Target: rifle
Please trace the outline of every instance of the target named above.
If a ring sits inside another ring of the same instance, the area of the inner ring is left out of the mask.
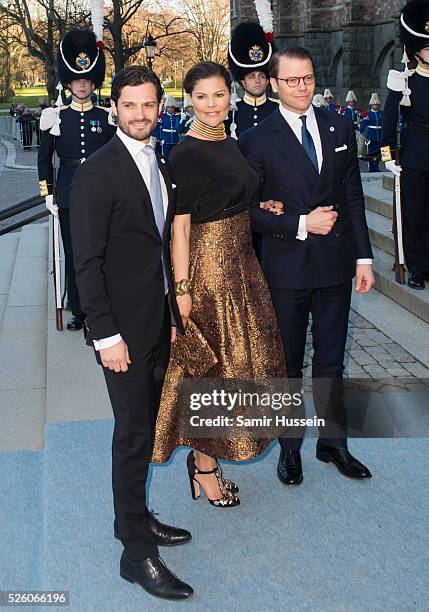
[[[395,258],[394,262],[395,280],[401,285],[405,284],[405,270],[404,266],[405,262],[403,244],[402,221],[401,189],[400,180],[400,176],[395,175],[394,181],[395,185],[393,196],[393,219],[392,230],[394,238],[394,244]],[[400,165],[401,131],[400,120],[401,107],[399,103],[398,108],[397,133],[397,137],[395,157],[395,161],[396,165]]]

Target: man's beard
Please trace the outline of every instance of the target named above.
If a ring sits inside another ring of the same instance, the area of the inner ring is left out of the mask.
[[[119,116],[117,116],[117,124],[121,131],[131,138],[136,140],[143,141],[147,140],[151,135],[156,125],[157,121],[153,122],[147,121],[143,122],[145,123],[144,127],[144,131],[140,130],[131,131],[127,126],[123,124]],[[132,123],[130,127],[132,128]]]

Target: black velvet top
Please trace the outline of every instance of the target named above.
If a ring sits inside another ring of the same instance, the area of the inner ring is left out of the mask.
[[[218,220],[233,216],[256,204],[258,181],[256,174],[242,155],[235,140],[229,137],[222,141],[206,141],[190,136],[186,136],[183,142],[174,147],[169,156],[173,183],[177,185],[177,199],[176,214],[191,214],[191,223],[201,223]]]

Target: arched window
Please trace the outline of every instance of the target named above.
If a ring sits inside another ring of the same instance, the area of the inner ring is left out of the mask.
[[[394,68],[394,48],[395,42],[391,41],[382,49],[375,64],[374,71],[374,82],[376,86],[376,89],[384,90],[386,87],[388,74],[390,69]],[[384,97],[382,91],[381,92],[382,102],[384,102],[383,97]]]

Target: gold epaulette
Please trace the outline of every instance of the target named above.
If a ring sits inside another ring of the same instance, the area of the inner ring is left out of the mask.
[[[272,102],[274,102],[278,104],[279,104],[279,99],[276,99],[269,97],[267,99]]]
[[[40,195],[43,197],[45,197],[49,195],[48,187],[46,179],[41,181],[39,181],[40,191]]]
[[[110,109],[102,106],[96,105],[94,105],[94,108],[97,108],[103,110],[108,113],[109,113]]]
[[[392,151],[391,147],[388,145],[380,148],[381,154],[381,161],[385,163],[385,162],[392,161]]]

